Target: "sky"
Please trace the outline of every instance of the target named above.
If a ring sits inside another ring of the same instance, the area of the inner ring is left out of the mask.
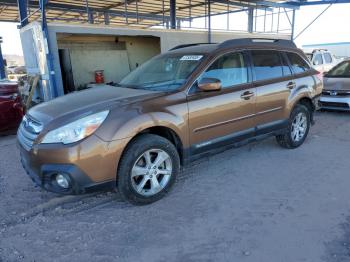
[[[300,47],[305,44],[312,44],[336,42],[350,42],[350,4],[335,4],[330,7],[323,15],[302,34],[296,39],[296,43]],[[0,22],[0,34],[3,38],[2,50],[4,54],[15,54],[22,55],[20,38],[19,37],[19,31],[17,28],[17,24]],[[320,5],[322,6],[303,7],[296,12],[296,18],[295,35],[302,31],[307,25],[325,9],[328,5]],[[234,22],[232,18],[230,23],[234,25],[232,29],[237,29],[246,27],[246,21],[236,18]],[[222,24],[226,24],[226,18],[218,17],[213,18],[213,26]],[[203,23],[203,20],[196,22],[199,23]]]

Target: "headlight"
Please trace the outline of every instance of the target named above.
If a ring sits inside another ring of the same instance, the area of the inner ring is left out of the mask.
[[[81,140],[90,135],[94,133],[97,129],[104,121],[108,115],[109,111],[104,111],[99,113],[93,114],[78,120],[56,129],[51,131],[47,133],[41,143],[47,144],[50,143],[59,143],[68,144],[76,142]]]

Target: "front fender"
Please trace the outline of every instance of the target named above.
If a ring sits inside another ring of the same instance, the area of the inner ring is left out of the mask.
[[[185,128],[186,124],[186,120],[182,117],[176,116],[168,113],[162,112],[154,112],[138,116],[129,120],[119,128],[113,137],[112,140],[122,139],[128,137],[133,137],[141,132],[146,129],[159,126],[168,128],[174,131],[180,138],[184,142],[186,136],[186,132]]]

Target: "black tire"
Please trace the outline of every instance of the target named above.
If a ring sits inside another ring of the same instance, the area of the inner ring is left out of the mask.
[[[311,122],[311,113],[307,107],[301,104],[297,104],[294,108],[290,116],[287,132],[283,134],[276,136],[277,143],[283,148],[292,149],[296,148],[302,145],[304,142],[308,134],[310,128]],[[300,113],[304,114],[306,116],[307,124],[305,133],[303,137],[303,138],[298,141],[295,141],[292,137],[292,125],[297,115],[301,114]]]
[[[160,136],[151,134],[145,134],[137,137],[128,145],[120,161],[117,176],[117,186],[123,200],[125,200],[135,205],[144,205],[152,203],[164,197],[171,189],[175,181],[180,169],[180,161],[178,152],[174,145],[168,140]],[[152,149],[159,149],[165,151],[171,159],[172,171],[170,178],[165,187],[159,192],[150,196],[145,196],[136,191],[133,186],[132,183],[131,171],[136,161],[147,151]]]

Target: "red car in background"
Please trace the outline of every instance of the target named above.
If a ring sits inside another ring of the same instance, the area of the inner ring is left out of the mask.
[[[17,83],[8,81],[0,81],[0,134],[7,134],[12,132],[15,133],[21,121],[25,111],[24,106],[22,102]]]

